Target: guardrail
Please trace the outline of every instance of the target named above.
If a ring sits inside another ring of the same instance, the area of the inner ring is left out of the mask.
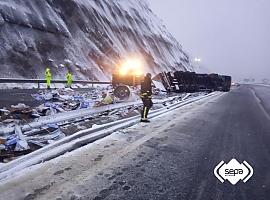
[[[40,88],[40,84],[45,83],[46,83],[46,80],[44,79],[24,79],[6,78],[0,78],[0,83],[31,83],[38,84],[38,88]],[[111,84],[111,82],[102,81],[98,81],[82,80],[75,80],[74,79],[73,84],[90,84],[94,85],[98,84],[102,84],[106,85],[107,84]],[[54,79],[56,80],[51,80],[51,83],[59,83],[66,84],[67,82],[67,80],[66,80]]]

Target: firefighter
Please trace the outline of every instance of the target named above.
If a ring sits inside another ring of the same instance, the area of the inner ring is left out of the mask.
[[[51,80],[52,76],[49,68],[47,68],[45,72],[45,76],[47,87],[47,89],[50,89],[51,84]]]
[[[67,80],[67,84],[68,88],[71,88],[73,80],[72,79],[72,75],[70,71],[68,71],[66,76]]]
[[[141,115],[141,122],[149,123],[150,122],[147,117],[150,109],[153,105],[152,98],[152,85],[151,74],[149,73],[148,72],[144,78],[144,80],[141,84],[141,96],[143,103],[143,109]]]

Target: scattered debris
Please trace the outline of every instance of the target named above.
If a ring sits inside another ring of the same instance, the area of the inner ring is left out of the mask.
[[[19,110],[17,111],[22,111],[27,110],[31,107],[25,105],[25,104],[20,103],[17,105],[12,105],[11,108],[16,111]]]
[[[17,141],[17,137],[14,133],[13,135],[11,135],[7,137],[5,145],[6,145],[6,148],[10,148],[11,150],[12,146],[12,145],[16,145]]]
[[[120,102],[127,101],[127,96],[129,101],[138,101],[139,97],[139,89],[130,87],[128,89],[132,94],[126,93],[126,87],[118,91],[119,97],[116,97],[113,93],[113,88],[104,88],[98,87],[83,93],[73,90],[69,88],[65,89],[49,90],[41,90],[31,96],[39,102],[40,102],[39,106],[33,107],[20,103],[9,108],[4,108],[0,109],[0,122],[4,128],[8,127],[15,130],[9,135],[1,135],[0,140],[0,162],[8,162],[59,140],[78,131],[93,127],[97,127],[102,124],[111,122],[117,120],[134,116],[140,114],[140,107],[135,105],[122,108],[118,108],[97,113],[90,116],[78,118],[73,121],[64,121],[60,123],[43,125],[45,126],[33,129],[23,133],[20,127],[30,122],[42,120],[42,116],[52,116],[58,113],[63,113],[69,111],[81,109],[94,109],[98,106],[102,106]],[[163,105],[161,103],[158,105],[154,105],[153,109],[158,108]],[[164,99],[164,95],[159,95],[160,100]],[[172,99],[171,101],[167,101],[167,103],[171,103],[175,100]]]
[[[112,104],[114,103],[114,99],[113,95],[108,92],[102,92],[102,100],[97,102],[96,101],[95,107],[99,107],[100,106]]]
[[[6,143],[6,139],[1,137],[0,138],[0,145],[4,145]]]
[[[99,89],[94,90],[90,93],[91,92],[87,92],[83,94],[81,94],[69,88],[64,88],[66,89],[62,89],[50,91],[41,91],[37,94],[32,95],[36,100],[40,101],[44,101],[45,102],[38,107],[37,108],[38,113],[42,116],[46,116],[61,112],[69,111],[79,109],[85,109],[93,107],[96,101],[100,98],[101,98],[102,91]]]
[[[12,105],[10,110],[5,109],[1,109],[0,112],[1,113],[0,118],[0,122],[7,123],[11,123],[16,121],[14,120],[23,120],[31,118],[32,112],[33,114],[33,109],[32,109],[28,106],[24,105],[26,104],[19,103],[18,105]]]
[[[6,148],[4,144],[0,144],[0,154],[1,156],[1,151],[4,150],[6,149],[4,148]]]
[[[6,137],[7,138],[1,137],[0,140],[0,162],[4,162],[5,163],[13,160],[20,156],[25,155],[29,153],[45,146],[63,138],[66,136],[60,129],[58,125],[54,124],[48,124],[48,125],[39,129],[32,130],[28,132],[23,133],[21,130],[20,126],[16,125],[15,124],[14,132],[13,134]]]
[[[15,126],[15,135],[17,136],[17,140],[16,144],[15,151],[21,151],[28,150],[29,148],[28,144],[25,137],[22,132],[20,127],[19,126]]]
[[[11,112],[5,108],[1,109],[0,110],[0,116],[5,115],[7,115]]]
[[[114,98],[109,92],[112,88],[97,88],[89,90],[89,92],[85,92],[82,94],[69,88],[64,89],[46,90],[41,90],[31,96],[37,101],[41,103],[39,106],[32,108],[30,106],[20,103],[17,105],[13,105],[9,108],[4,108],[0,109],[0,122],[7,124],[16,122],[16,120],[20,120],[30,122],[37,118],[44,116],[48,116],[53,115],[64,112],[80,109],[86,109],[93,108],[96,104],[102,105],[106,105],[114,103]],[[104,97],[104,94],[108,93],[108,95]]]

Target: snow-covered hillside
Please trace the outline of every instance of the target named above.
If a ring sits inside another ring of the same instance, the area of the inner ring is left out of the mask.
[[[156,74],[160,71],[177,69],[180,70],[191,70],[188,56],[183,51],[181,46],[172,36],[158,18],[149,8],[147,3],[143,0],[0,0],[0,78],[9,77],[43,78],[44,71],[46,66],[51,66],[54,78],[64,78],[67,67],[76,75],[76,78],[95,80],[108,80],[115,69],[115,66],[123,59],[130,56],[139,55],[144,58],[145,62],[146,70]],[[71,61],[71,63],[67,62],[67,59]]]

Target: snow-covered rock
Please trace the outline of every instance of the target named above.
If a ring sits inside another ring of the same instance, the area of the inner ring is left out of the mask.
[[[159,19],[149,8],[148,4],[143,0],[32,0],[0,0],[0,78],[9,77],[43,78],[45,67],[50,66],[54,78],[64,78],[68,67],[75,74],[75,78],[81,78],[95,80],[109,80],[112,73],[115,69],[115,66],[123,59],[129,56],[140,56],[144,57],[146,70],[155,74],[161,71],[168,70],[191,70],[188,55],[183,51],[181,46],[169,32]]]

